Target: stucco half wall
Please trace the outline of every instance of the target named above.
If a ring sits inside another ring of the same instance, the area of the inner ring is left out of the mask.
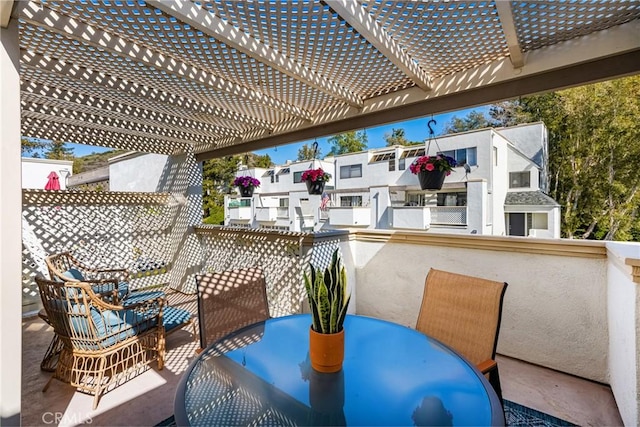
[[[358,295],[356,311],[360,314],[382,318],[411,327],[415,327],[423,293],[424,281],[430,267],[509,283],[505,297],[498,349],[498,353],[600,382],[608,383],[607,269],[604,248],[601,254],[568,255],[562,251],[563,240],[548,240],[545,247],[528,251],[527,246],[534,240],[525,238],[461,237],[468,242],[469,248],[412,243],[397,243],[393,240],[358,238],[355,258]],[[503,248],[487,250],[478,248],[489,244]],[[558,250],[545,254],[543,249],[555,245]]]

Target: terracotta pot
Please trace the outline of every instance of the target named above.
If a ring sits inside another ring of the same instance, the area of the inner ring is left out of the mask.
[[[421,171],[418,173],[418,177],[420,184],[422,190],[438,190],[442,188],[446,176],[446,172],[442,171]]]
[[[240,193],[241,197],[252,197],[254,191],[254,187],[251,186],[247,187],[242,186],[238,186]]]
[[[309,345],[309,350],[311,365],[313,369],[319,372],[332,373],[337,372],[341,369],[344,358],[344,328],[341,332],[333,334],[323,334],[315,332],[310,326]]]
[[[305,180],[309,195],[320,195],[323,193],[325,185],[325,181],[306,181]]]

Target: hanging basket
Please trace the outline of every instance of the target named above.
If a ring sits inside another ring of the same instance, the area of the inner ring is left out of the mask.
[[[306,185],[308,190],[308,194],[313,195],[322,195],[325,185],[325,181],[306,181]]]
[[[245,187],[243,186],[239,186],[238,188],[240,192],[241,197],[251,197],[253,196],[254,188],[253,186],[249,186]]]
[[[442,188],[446,175],[445,171],[439,171],[435,170],[433,171],[422,171],[418,172],[418,177],[421,189],[424,190],[439,190]]]

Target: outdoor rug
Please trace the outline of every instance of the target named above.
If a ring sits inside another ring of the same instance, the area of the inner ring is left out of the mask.
[[[550,415],[535,410],[510,401],[505,400],[504,405],[506,421],[507,426],[516,427],[526,427],[530,426],[541,427],[567,427],[576,425]],[[155,427],[176,427],[175,418],[172,416],[156,425]]]

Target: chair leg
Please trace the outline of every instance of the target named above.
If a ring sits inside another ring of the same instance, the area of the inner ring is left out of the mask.
[[[494,369],[492,369],[489,373],[489,383],[491,384],[495,391],[500,401],[500,405],[504,405],[503,400],[501,386],[500,382],[498,366],[496,365]]]

